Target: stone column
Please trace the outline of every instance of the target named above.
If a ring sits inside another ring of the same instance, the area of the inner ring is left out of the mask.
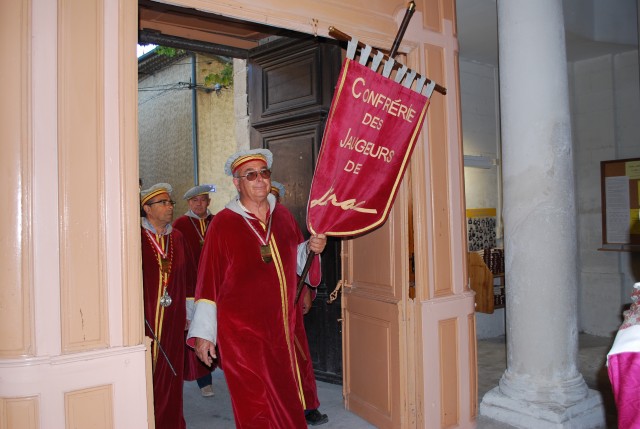
[[[577,367],[578,336],[577,315],[576,217],[566,54],[562,2],[557,0],[497,0],[498,23],[503,189],[503,208],[506,285],[507,368],[498,386],[484,396],[480,409],[481,414],[499,421],[527,428],[595,428],[604,425],[604,412],[599,395],[588,388]]]

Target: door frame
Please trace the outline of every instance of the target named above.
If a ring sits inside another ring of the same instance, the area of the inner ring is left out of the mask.
[[[458,54],[455,12],[455,0],[421,0],[399,50],[407,53],[407,66],[420,71],[447,88],[447,96],[434,95],[439,100],[430,107],[425,126],[411,160],[413,207],[415,248],[422,251],[416,253],[416,299],[412,305],[416,349],[413,355],[418,381],[416,385],[417,410],[416,419],[418,427],[474,427],[477,410],[475,339],[475,319],[473,305],[473,292],[469,290],[466,266],[466,242],[464,189],[462,159]],[[348,29],[362,41],[373,46],[391,46],[406,6],[403,1],[371,0],[364,5],[348,5],[338,0],[319,2],[300,0],[291,3],[292,7],[261,0],[226,1],[216,0],[175,0],[172,4],[205,11],[226,17],[328,37],[329,28]]]

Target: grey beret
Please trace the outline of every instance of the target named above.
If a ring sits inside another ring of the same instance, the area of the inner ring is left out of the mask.
[[[183,199],[188,200],[198,195],[208,194],[210,192],[216,192],[216,185],[205,184],[203,185],[199,185],[194,187],[190,189],[184,194]]]

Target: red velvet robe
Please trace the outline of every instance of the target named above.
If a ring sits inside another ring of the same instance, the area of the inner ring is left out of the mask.
[[[183,413],[183,388],[184,334],[186,319],[185,293],[187,280],[186,260],[183,237],[179,231],[173,230],[169,236],[169,250],[171,265],[167,291],[173,301],[170,306],[162,308],[158,303],[163,291],[160,285],[160,271],[155,249],[146,233],[144,228],[141,228],[144,307],[145,318],[152,328],[177,375],[174,375],[162,351],[156,347],[155,340],[152,346],[152,358],[154,363],[153,380],[155,423],[156,429],[186,429]],[[153,336],[145,322],[145,334],[153,339]]]
[[[310,410],[317,409],[320,404],[318,396],[315,376],[309,348],[307,336],[304,324],[304,315],[302,311],[303,300],[306,293],[311,293],[306,286],[304,287],[296,307],[297,315],[296,327],[295,331],[297,343],[296,344],[296,353],[299,365],[303,391],[305,400],[305,409]]]
[[[186,245],[190,248],[191,258],[191,267],[193,267],[193,281],[187,285],[186,296],[187,302],[194,302],[196,285],[195,281],[197,273],[198,264],[202,249],[201,239],[203,241],[199,220],[184,214],[174,221],[173,227],[181,232],[185,240]],[[183,376],[184,380],[189,381],[197,380],[211,372],[216,368],[216,360],[211,367],[206,366],[196,355],[194,349],[185,345],[185,349],[184,372]],[[209,224],[213,218],[213,214],[209,214],[205,219],[205,233]]]
[[[296,358],[294,336],[298,311],[294,305],[297,283],[297,247],[304,239],[294,218],[283,205],[273,205],[271,233],[272,262],[266,263],[261,259],[259,240],[242,216],[227,208],[215,215],[206,237],[198,273],[196,296],[197,307],[192,326],[202,323],[199,319],[199,305],[214,305],[217,309],[217,343],[233,405],[236,427],[240,429],[284,429],[307,428],[304,412],[305,407],[300,377],[301,369]],[[319,258],[314,258],[310,272],[311,285],[319,283],[320,277]],[[251,223],[256,231],[266,238],[266,226],[253,217]]]

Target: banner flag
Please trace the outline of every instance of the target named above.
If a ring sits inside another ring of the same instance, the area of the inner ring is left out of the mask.
[[[307,211],[307,226],[312,235],[321,233],[331,236],[356,236],[376,228],[386,221],[422,127],[429,104],[429,98],[421,93],[423,81],[418,83],[419,89],[415,90],[410,88],[415,72],[408,71],[404,65],[397,73],[395,81],[376,72],[365,66],[347,57],[343,65],[332,102],[311,187]],[[390,58],[385,65],[385,76],[389,74],[394,61]],[[406,74],[408,82],[403,85],[399,83]],[[432,87],[426,91],[431,95]]]

